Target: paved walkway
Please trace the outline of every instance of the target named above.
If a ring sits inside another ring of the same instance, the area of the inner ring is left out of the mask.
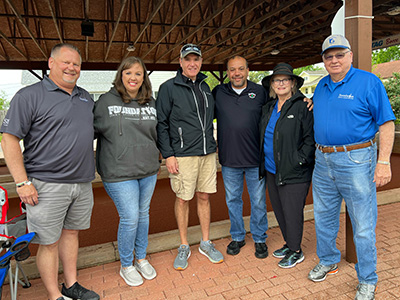
[[[278,259],[271,256],[262,260],[255,258],[254,253],[254,246],[250,236],[245,237],[247,244],[236,257],[226,255],[223,263],[215,265],[198,252],[198,245],[192,245],[192,255],[189,260],[189,266],[184,272],[175,271],[172,266],[176,253],[176,249],[149,255],[149,260],[157,270],[158,276],[153,281],[146,281],[141,287],[128,287],[119,276],[119,261],[79,271],[79,282],[85,286],[92,288],[101,295],[101,299],[114,300],[128,300],[132,299],[148,300],[169,299],[180,300],[203,299],[277,299],[354,299],[357,282],[353,264],[348,263],[343,259],[339,265],[339,273],[320,283],[315,283],[308,280],[307,275],[309,271],[318,261],[315,253],[316,241],[313,221],[306,221],[304,229],[303,250],[306,258],[302,263],[291,269],[282,269],[277,266]],[[379,206],[379,216],[377,230],[378,264],[379,283],[376,299],[400,299],[400,203]],[[47,299],[45,290],[39,278],[31,281],[32,287],[28,289],[18,288],[18,300],[43,300]],[[270,252],[282,246],[283,242],[278,228],[273,228],[268,231],[267,242]],[[342,213],[338,242],[338,247],[344,256],[345,239],[344,224],[344,216]],[[215,241],[217,249],[224,253],[229,242],[229,237]],[[3,299],[10,299],[8,286],[4,286],[3,291]]]

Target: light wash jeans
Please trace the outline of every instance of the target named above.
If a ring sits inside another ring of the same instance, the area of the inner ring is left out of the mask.
[[[246,179],[247,188],[249,193],[251,206],[250,229],[253,239],[255,243],[264,243],[267,237],[266,233],[268,226],[266,203],[266,183],[265,178],[259,180],[259,167],[243,168],[234,168],[222,166],[222,173],[224,184],[227,204],[231,225],[230,231],[233,241],[241,241],[245,239],[246,230],[245,229],[243,219],[243,202],[242,198],[244,179]]]
[[[133,250],[137,260],[146,258],[146,250],[148,243],[149,219],[149,211],[151,199],[154,191],[157,179],[157,174],[151,176],[136,180],[132,180],[119,182],[103,182],[105,190],[115,203],[120,219],[118,230],[118,249],[122,267],[128,267],[133,265]]]
[[[339,228],[339,217],[342,198],[346,203],[347,209],[352,223],[354,240],[358,261],[355,267],[359,282],[369,284],[376,284],[378,279],[376,272],[377,258],[375,229],[377,221],[376,185],[373,181],[376,164],[376,143],[375,145],[366,148],[345,152],[323,153],[316,149],[316,162],[313,177],[313,193],[315,225],[317,240],[317,254],[322,265],[328,265],[338,263],[342,256],[336,245],[336,240]]]

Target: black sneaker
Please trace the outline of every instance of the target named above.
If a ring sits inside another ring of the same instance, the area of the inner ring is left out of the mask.
[[[279,267],[284,268],[290,268],[295,267],[297,263],[301,263],[304,259],[305,258],[301,249],[299,253],[295,251],[289,250],[286,255],[278,264]]]
[[[227,254],[232,255],[236,255],[240,252],[240,248],[244,246],[246,244],[245,240],[241,241],[231,241],[229,245],[227,247]]]
[[[284,258],[290,249],[289,248],[286,243],[282,248],[278,249],[273,252],[273,256],[277,258]]]
[[[75,282],[74,285],[69,288],[66,288],[64,284],[62,284],[62,289],[61,291],[62,295],[70,298],[73,300],[99,300],[100,296],[98,294],[91,290],[86,289],[77,282]]]
[[[267,257],[268,255],[268,248],[266,244],[264,243],[255,243],[255,256],[258,258],[262,259]]]

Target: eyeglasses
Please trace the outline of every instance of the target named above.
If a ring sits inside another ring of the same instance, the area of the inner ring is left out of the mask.
[[[281,80],[279,79],[273,79],[272,82],[273,83],[276,85],[279,85],[283,83],[285,85],[289,83],[289,81],[293,80],[290,78],[286,78]]]
[[[332,57],[336,57],[336,59],[340,60],[344,58],[346,56],[344,55],[348,53],[351,51],[345,51],[347,52],[338,53],[334,55],[324,55],[324,59],[327,61],[330,61],[334,58]]]

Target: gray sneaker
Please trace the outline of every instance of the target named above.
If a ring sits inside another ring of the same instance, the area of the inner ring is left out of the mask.
[[[136,269],[145,279],[150,280],[154,279],[155,278],[157,274],[155,270],[151,264],[150,264],[146,259],[140,262],[139,262],[136,260],[134,265]]]
[[[188,245],[181,245],[178,249],[178,254],[174,262],[174,269],[179,270],[183,270],[187,268],[188,264],[188,258],[190,257],[191,253],[190,249]]]
[[[327,276],[328,275],[332,275],[337,273],[338,272],[338,268],[337,264],[334,264],[326,266],[323,265],[319,263],[309,272],[308,276],[308,280],[309,279],[315,282],[319,282],[325,280]]]
[[[357,287],[357,291],[356,293],[355,300],[371,300],[375,299],[375,297],[376,285],[371,284],[359,283]]]
[[[223,262],[224,258],[221,252],[216,249],[215,248],[214,244],[210,241],[204,242],[203,241],[200,243],[199,252],[204,255],[213,263],[219,263]]]

